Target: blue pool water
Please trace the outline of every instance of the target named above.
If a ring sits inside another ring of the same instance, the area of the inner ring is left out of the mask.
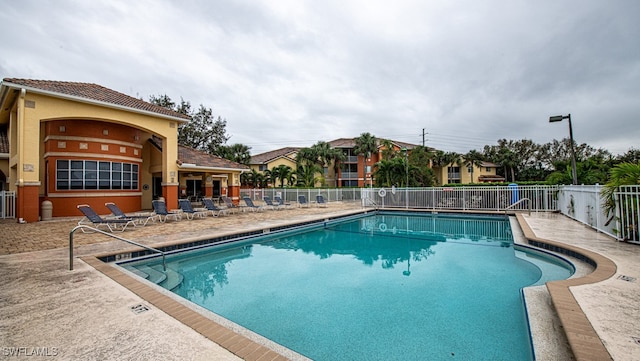
[[[570,267],[526,252],[514,250],[509,223],[504,217],[464,217],[445,215],[398,215],[382,214],[322,227],[270,236],[172,256],[167,259],[167,267],[185,277],[173,292],[242,326],[315,360],[532,360],[532,354],[526,317],[519,289],[543,281],[568,278],[572,271]],[[146,264],[159,269],[156,260]]]

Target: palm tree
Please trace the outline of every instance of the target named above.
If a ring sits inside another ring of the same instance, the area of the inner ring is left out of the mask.
[[[308,164],[306,165],[299,165],[296,172],[297,185],[302,187],[313,188],[317,182],[321,181],[321,178],[315,176],[321,171],[317,165],[313,164]]]
[[[389,159],[394,157],[398,154],[394,148],[393,142],[392,141],[387,139],[383,139],[380,144],[380,145],[382,149],[382,158],[385,159]]]
[[[296,158],[296,162],[298,165],[313,164],[317,163],[319,158],[318,154],[317,149],[316,149],[312,147],[310,148],[301,148],[297,153]]]
[[[342,151],[344,150],[337,148],[333,148],[330,153],[327,157],[327,162],[328,160],[329,164],[333,164],[334,175],[334,182],[335,182],[334,186],[337,187],[338,185],[338,179],[337,175],[339,170],[340,164],[342,162],[347,159],[346,158],[346,154]]]
[[[614,196],[614,194],[620,186],[627,185],[636,185],[640,184],[640,163],[637,164],[624,162],[613,167],[610,171],[610,180],[605,184],[601,195],[604,200],[604,209],[608,215],[612,215],[613,212],[616,206]],[[612,217],[607,223],[611,221]]]
[[[482,154],[479,152],[475,150],[470,150],[469,152],[464,155],[464,162],[465,166],[469,167],[471,171],[471,183],[474,183],[474,168],[476,167],[480,167],[482,164],[484,158]]]
[[[278,166],[273,168],[272,168],[271,172],[274,183],[276,183],[279,178],[281,187],[284,187],[284,183],[286,180],[290,186],[293,182],[292,181],[293,170],[290,166],[282,164]]]
[[[355,154],[364,156],[364,165],[366,169],[366,161],[370,158],[371,154],[377,151],[377,145],[378,141],[377,141],[376,137],[367,132],[366,133],[362,133],[359,137],[355,139],[355,143],[354,150]],[[373,177],[373,173],[371,176]]]
[[[215,154],[223,158],[242,164],[248,165],[250,161],[251,157],[250,152],[250,147],[239,143],[237,143],[230,146],[223,145],[216,148]]]
[[[270,183],[275,187],[275,183],[274,176],[271,170],[267,169],[263,171],[263,180],[265,184],[266,185]]]

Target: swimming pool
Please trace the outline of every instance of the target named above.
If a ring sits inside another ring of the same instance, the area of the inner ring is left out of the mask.
[[[168,287],[181,296],[274,341],[316,360],[361,359],[371,360],[397,358],[422,360],[451,358],[481,360],[526,360],[532,358],[527,323],[519,289],[546,279],[561,279],[571,276],[571,268],[532,253],[514,250],[509,223],[505,217],[440,215],[388,214],[382,213],[345,222],[337,222],[303,231],[297,230],[201,250],[181,253],[168,258],[167,267],[184,278]],[[125,266],[140,273],[149,268],[161,269],[156,260],[130,263]]]

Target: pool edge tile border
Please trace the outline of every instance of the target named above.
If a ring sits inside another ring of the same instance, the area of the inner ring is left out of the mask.
[[[594,271],[583,277],[548,282],[546,285],[554,307],[557,313],[576,361],[591,360],[614,360],[605,346],[570,290],[570,286],[575,286],[595,283],[603,281],[612,277],[616,274],[617,266],[612,260],[597,253],[578,247],[563,243],[537,237],[522,214],[516,212],[516,217],[526,239],[532,241],[554,246],[565,250],[583,255],[595,263]]]

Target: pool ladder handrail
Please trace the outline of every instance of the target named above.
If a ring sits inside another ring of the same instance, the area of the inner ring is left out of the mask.
[[[512,208],[525,201],[527,201],[528,209],[528,215],[531,215],[532,210],[532,206],[531,202],[529,198],[523,198],[518,201],[505,208],[505,214],[507,214],[507,210]]]
[[[101,230],[87,225],[78,225],[71,230],[69,234],[69,270],[73,270],[73,236],[75,232],[79,229],[83,229],[83,231],[86,229],[96,232],[139,247],[146,249],[150,251],[160,253],[162,256],[163,271],[166,272],[166,267],[165,252],[159,250],[155,248],[151,247],[129,240]]]
[[[368,201],[372,204],[373,204],[376,211],[380,210],[379,209],[379,205],[373,200],[369,197],[365,198],[364,199]]]

